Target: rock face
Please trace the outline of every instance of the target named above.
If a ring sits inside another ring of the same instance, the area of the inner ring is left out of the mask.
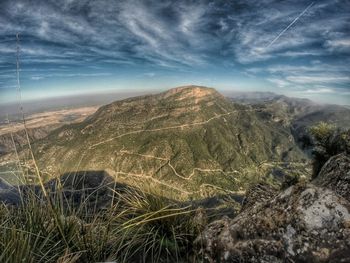
[[[206,262],[350,262],[350,202],[328,189],[319,187],[309,184],[298,184],[285,190],[272,199],[262,202],[258,205],[248,207],[234,219],[223,218],[208,225],[201,235],[196,239],[195,244],[199,251],[200,257]]]
[[[242,207],[242,211],[254,206],[262,202],[269,200],[277,194],[277,189],[276,189],[269,184],[267,183],[262,182],[255,185],[249,189],[248,190],[244,199],[243,198]]]
[[[333,190],[334,192],[348,200],[350,203],[350,156],[344,153],[337,155],[330,158],[323,167],[317,177],[313,181],[314,185],[326,187]]]

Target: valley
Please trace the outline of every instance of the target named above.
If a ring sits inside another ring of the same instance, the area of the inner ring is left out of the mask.
[[[21,149],[25,148],[28,143],[24,127],[23,122],[19,120],[8,123],[7,119],[0,126],[0,178],[1,178],[11,183],[18,183],[22,181],[20,174],[24,172],[18,168],[18,161],[16,155],[16,150],[20,151]],[[97,110],[98,106],[91,106],[89,107],[84,107],[56,110],[48,110],[43,112],[30,114],[25,118],[28,135],[31,142],[44,138],[52,131],[64,125],[83,121],[86,117],[91,115]],[[26,166],[26,162],[22,162],[22,166]]]
[[[77,122],[81,122],[88,116],[94,113],[98,109],[97,105],[92,107],[86,107],[67,109],[58,110],[52,111],[46,111],[44,112],[31,114],[25,118],[26,120],[26,125],[28,129],[32,129],[41,128],[48,126],[53,126],[58,127],[61,125]],[[24,129],[23,124],[20,120],[16,122],[10,124],[4,123],[0,125],[0,136],[11,133],[16,133]]]

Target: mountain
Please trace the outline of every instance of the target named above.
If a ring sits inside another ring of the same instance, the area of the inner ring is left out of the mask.
[[[248,105],[260,112],[261,117],[280,123],[285,127],[289,127],[296,141],[302,148],[306,149],[310,145],[305,145],[305,141],[311,141],[308,129],[309,127],[321,121],[331,123],[338,127],[347,129],[350,128],[350,109],[344,106],[324,104],[319,104],[307,99],[297,98],[293,98],[269,92],[243,92],[230,95],[232,101],[238,103]]]
[[[243,92],[235,91],[233,92],[226,92],[225,95],[230,98],[237,102],[245,104],[253,104],[260,103],[264,101],[270,101],[282,96],[272,92]]]
[[[52,132],[45,138],[33,144],[40,168],[47,177],[80,170],[105,170],[119,181],[133,185],[140,185],[161,191],[165,195],[180,198],[212,196],[218,192],[226,190],[237,192],[244,191],[249,184],[266,176],[272,168],[287,169],[291,167],[296,174],[298,166],[305,166],[305,155],[295,144],[289,130],[274,122],[267,121],[261,117],[258,110],[252,107],[232,102],[213,89],[199,86],[186,86],[172,89],[159,94],[136,97],[114,102],[102,107],[94,114],[81,123],[66,125]]]
[[[112,260],[119,262],[348,262],[350,258],[349,247],[350,234],[349,157],[349,133],[335,131],[320,153],[327,158],[321,169],[312,179],[289,177],[296,173],[302,174],[308,162],[293,140],[292,125],[301,116],[307,116],[303,102],[292,104],[274,99],[265,105],[235,103],[224,97],[213,89],[189,85],[158,94],[127,99],[104,106],[82,122],[61,126],[33,144],[34,153],[45,180],[42,185],[32,184],[15,185],[0,179],[0,208],[2,223],[0,249],[11,262],[18,262],[24,253],[34,262],[66,259],[67,249],[74,255],[79,254],[78,262],[103,262]],[[19,243],[29,248],[19,256],[5,249]],[[280,188],[273,184],[284,177],[283,173],[287,174]],[[277,114],[285,114],[289,119],[276,118]],[[319,159],[315,158],[312,163],[316,166]],[[47,234],[38,238],[38,232]],[[12,231],[14,225],[18,227],[18,231]],[[21,169],[27,168],[26,161]],[[62,240],[71,241],[65,245]],[[20,157],[26,153],[22,149]],[[332,115],[322,114],[326,118]]]
[[[14,146],[14,142],[17,148],[18,148],[22,147],[28,143],[27,140],[26,135],[24,130],[20,130],[13,133],[11,138],[11,133],[4,134],[0,134],[0,156],[5,155],[9,153],[14,152]],[[45,137],[49,134],[49,132],[59,127],[61,125],[57,124],[55,125],[49,125],[41,127],[35,128],[31,128],[27,129],[28,134],[30,141],[33,141],[41,139]],[[12,142],[12,138],[13,136],[13,140]]]

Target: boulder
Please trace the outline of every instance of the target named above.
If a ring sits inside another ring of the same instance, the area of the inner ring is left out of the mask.
[[[195,241],[197,256],[205,262],[330,262],[350,262],[350,202],[328,189],[308,184],[298,184],[288,188],[273,198],[260,203],[254,206],[247,206],[238,216],[233,219],[225,217],[208,225]]]
[[[325,163],[317,177],[313,180],[313,184],[319,186],[326,187],[334,191],[334,192],[348,200],[350,203],[350,156],[344,153],[332,157]]]
[[[278,193],[276,189],[272,186],[270,184],[263,182],[261,182],[254,185],[248,189],[245,198],[243,199],[241,211],[245,210],[250,207],[252,207],[266,201],[271,199],[272,198]]]

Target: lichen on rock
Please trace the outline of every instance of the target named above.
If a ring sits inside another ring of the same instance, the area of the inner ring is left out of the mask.
[[[326,187],[332,190],[339,195],[340,195],[350,201],[350,155],[343,153],[337,155],[330,158],[322,168],[320,172],[317,177],[313,180],[313,184],[320,186]]]
[[[336,262],[337,254],[350,261],[350,236],[349,219],[350,203],[330,190],[309,184],[298,184],[285,190],[275,197],[256,206],[251,206],[245,210],[234,219],[224,219],[210,223],[197,239],[195,243],[206,262],[321,262],[325,261]]]

